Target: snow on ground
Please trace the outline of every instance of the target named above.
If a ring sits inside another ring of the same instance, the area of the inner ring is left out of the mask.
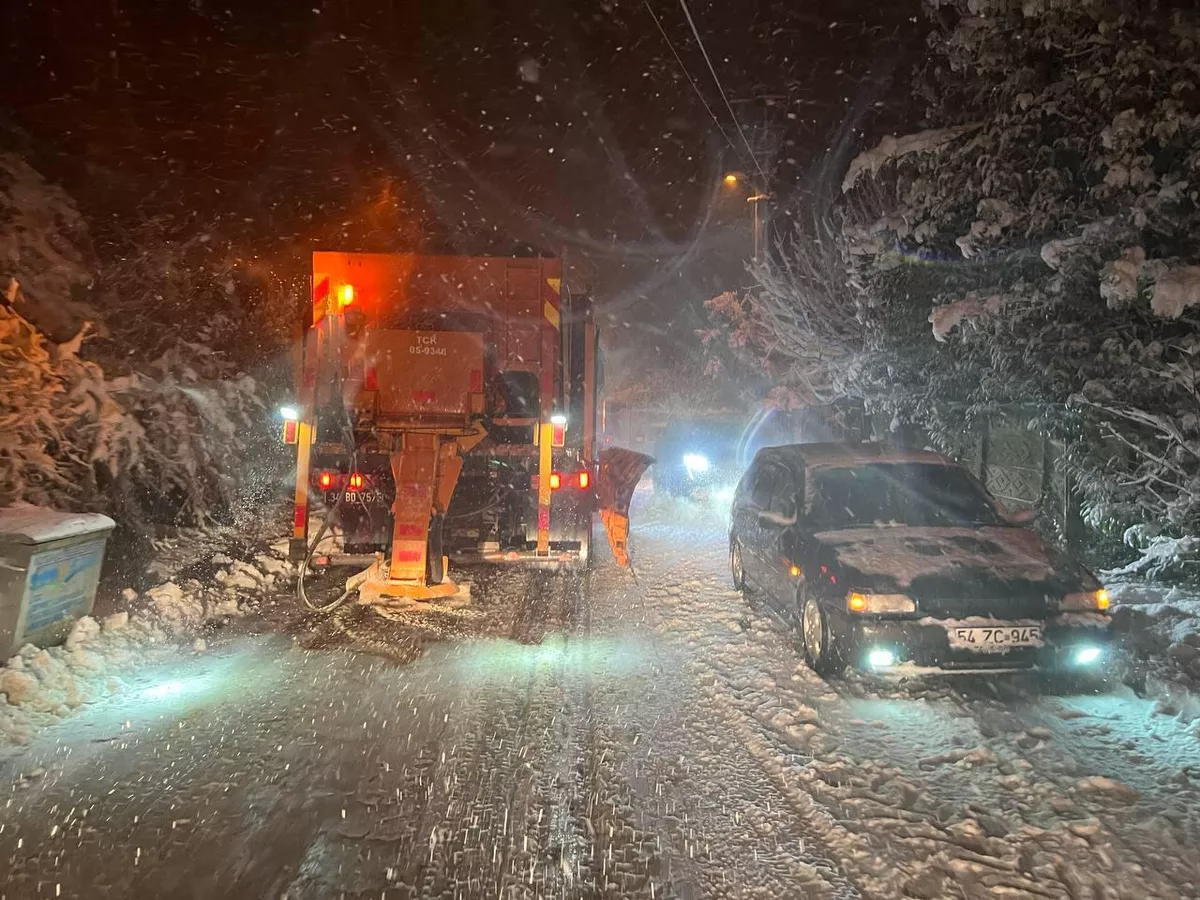
[[[1200,688],[1200,593],[1195,588],[1160,585],[1144,582],[1109,582],[1108,587],[1113,599],[1113,625],[1156,677]]]
[[[201,631],[254,611],[277,580],[289,579],[293,566],[286,559],[286,546],[279,546],[272,554],[258,554],[254,565],[222,557],[211,584],[190,580],[181,586],[170,580],[141,594],[128,589],[124,599],[132,610],[113,613],[98,619],[88,616],[77,621],[63,646],[41,648],[28,644],[0,668],[0,746],[27,744],[38,731],[70,715],[83,706],[121,692],[128,678],[140,669],[175,657],[182,651],[201,654],[207,648],[204,639],[197,636]]]
[[[636,548],[644,560],[655,551],[667,566],[677,547],[693,548],[646,593],[646,613],[667,642],[686,645],[694,680],[707,685],[706,704],[722,715],[721,730],[741,741],[792,807],[810,820],[823,852],[867,895],[881,897],[1071,896],[1190,897],[1200,895],[1200,790],[1200,734],[1195,706],[1143,700],[1122,686],[1102,696],[1058,696],[1034,679],[941,679],[894,687],[859,675],[829,686],[810,672],[790,646],[791,636],[760,603],[747,604],[728,587],[722,533],[698,534],[691,526],[646,521]]]
[[[897,685],[859,676],[827,684],[804,667],[784,626],[758,601],[749,602],[728,586],[725,513],[701,507],[689,510],[641,494],[633,513],[636,579],[605,561],[582,583],[511,571],[476,582],[471,616],[431,609],[430,640],[410,662],[272,637],[225,634],[204,654],[145,668],[141,685],[37,735],[25,759],[0,771],[14,783],[0,832],[9,896],[51,896],[238,896],[438,898],[777,898],[1200,897],[1200,744],[1195,709],[1142,699],[1125,688],[1098,695],[1056,694],[1032,679],[935,679]],[[340,611],[340,629],[366,629],[355,648],[418,629],[411,613],[392,620],[359,607]]]

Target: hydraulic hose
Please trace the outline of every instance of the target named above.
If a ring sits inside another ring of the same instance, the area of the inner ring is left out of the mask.
[[[346,495],[346,487],[343,486],[334,505],[324,519],[315,539],[311,543],[299,570],[297,584],[297,596],[301,603],[308,609],[315,612],[326,614],[331,613],[344,604],[350,596],[357,588],[346,589],[337,599],[325,604],[315,604],[308,596],[305,586],[305,577],[318,546],[329,528],[331,520],[335,517]]]
[[[514,492],[513,488],[504,485],[502,489],[494,493],[486,505],[475,509],[450,515],[444,517],[444,521],[450,521],[466,519],[486,513],[501,506],[506,500],[508,495]]]

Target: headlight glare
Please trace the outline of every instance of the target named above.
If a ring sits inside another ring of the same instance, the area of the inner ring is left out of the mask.
[[[847,598],[847,608],[849,612],[860,614],[887,614],[910,613],[916,612],[916,605],[912,598],[903,594],[874,594],[858,592],[851,592]]]
[[[1095,591],[1075,592],[1065,595],[1060,603],[1061,611],[1082,612],[1106,612],[1110,609],[1111,599],[1107,590],[1100,589]]]

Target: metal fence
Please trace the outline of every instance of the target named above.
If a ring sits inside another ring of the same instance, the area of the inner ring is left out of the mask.
[[[1075,547],[1084,539],[1084,525],[1079,513],[1078,495],[1061,464],[1062,446],[1025,427],[1030,417],[1016,410],[1006,413],[1000,413],[964,432],[949,452],[979,478],[993,495],[1009,510],[1038,509],[1038,529],[1064,546]],[[909,446],[927,446],[931,441],[918,429],[906,429],[902,434],[891,434],[876,421],[870,424],[874,439],[900,443]],[[863,439],[868,440],[873,436],[864,432]]]

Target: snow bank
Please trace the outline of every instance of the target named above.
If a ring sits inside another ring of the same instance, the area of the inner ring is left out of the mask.
[[[1177,587],[1133,581],[1122,583],[1110,583],[1108,587],[1113,599],[1113,628],[1119,632],[1133,649],[1152,663],[1151,668],[1158,670],[1159,675],[1175,680],[1182,674],[1184,680],[1200,681],[1200,591],[1190,587]]]
[[[135,607],[133,612],[118,612],[99,621],[87,616],[76,622],[62,647],[39,648],[28,644],[0,669],[0,745],[28,743],[36,731],[63,718],[83,704],[99,700],[122,689],[120,675],[133,668],[179,652],[182,646],[189,646],[193,652],[204,652],[207,644],[194,633],[206,625],[246,615],[268,587],[293,573],[292,563],[263,555],[255,559],[259,567],[236,561],[218,571],[209,590],[194,581],[182,586],[171,580],[147,591],[140,598],[130,590],[125,598]]]
[[[79,706],[116,692],[121,684],[114,675],[120,668],[155,657],[155,645],[165,652],[168,635],[153,618],[148,616],[131,619],[126,612],[100,622],[88,616],[78,621],[63,647],[40,648],[27,643],[0,671],[0,745],[28,743],[34,732],[68,715]]]

